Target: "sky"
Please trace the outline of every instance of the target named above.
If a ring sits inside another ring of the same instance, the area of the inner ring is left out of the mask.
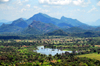
[[[11,21],[15,20],[19,18],[27,18],[27,19],[31,17],[35,14],[39,13],[43,13],[48,15],[52,17],[58,18],[59,19],[63,16],[67,17],[68,18],[76,19],[84,23],[88,23],[93,22],[99,19],[100,19],[100,0],[0,0],[0,20],[5,19]]]

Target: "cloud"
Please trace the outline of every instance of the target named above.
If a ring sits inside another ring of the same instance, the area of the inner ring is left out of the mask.
[[[64,5],[69,4],[73,1],[71,0],[39,0],[39,3],[44,4],[49,4],[60,5]]]
[[[97,11],[96,7],[92,6],[93,8],[87,12],[89,13],[95,10]]]
[[[30,8],[32,6],[29,4],[25,5]]]
[[[39,6],[34,6],[32,7],[37,9],[38,7]]]
[[[72,2],[74,3],[72,4],[79,5],[81,4],[85,1],[83,0],[77,0]]]
[[[30,0],[25,0],[23,1],[28,2]]]
[[[0,0],[0,3],[9,2],[11,0]]]
[[[22,12],[26,11],[26,9],[24,8],[22,8],[21,11]]]
[[[78,6],[76,5],[80,5],[84,7],[91,3],[90,0],[39,0],[39,3],[42,4],[57,5],[67,5],[72,4]],[[87,1],[89,2],[84,2]]]
[[[100,6],[100,1],[96,4],[99,6]]]

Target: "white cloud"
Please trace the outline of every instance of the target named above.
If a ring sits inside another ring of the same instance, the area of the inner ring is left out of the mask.
[[[43,5],[43,7],[50,7],[47,5]]]
[[[82,7],[84,7],[88,6],[91,2],[92,1],[88,0],[88,2],[84,2],[82,5]]]
[[[96,4],[99,6],[100,6],[100,1]]]
[[[84,7],[91,3],[90,0],[87,1],[89,2],[85,2],[85,0],[39,0],[39,3],[42,4],[57,5],[67,5],[71,4],[83,6]]]
[[[9,2],[11,0],[0,0],[0,2]]]
[[[29,4],[25,5],[30,8],[32,6]]]
[[[72,4],[79,5],[81,4],[85,1],[83,0],[77,0],[72,2],[74,3]]]
[[[15,4],[22,5],[22,1],[21,0],[17,0],[17,4],[15,1]]]
[[[38,7],[39,6],[34,6],[32,7],[37,9]]]
[[[14,4],[20,5],[24,5],[25,3],[29,1],[30,0],[18,0],[14,1]]]
[[[77,9],[77,11],[80,11],[80,9]]]
[[[96,7],[94,6],[92,6],[93,8],[87,12],[89,13],[96,10],[97,11]]]
[[[69,4],[73,1],[71,0],[39,0],[39,3],[44,4],[49,4],[60,5],[64,5]]]
[[[21,11],[22,12],[26,11],[26,9],[24,8],[22,8]]]
[[[25,2],[28,2],[30,0],[25,0]]]

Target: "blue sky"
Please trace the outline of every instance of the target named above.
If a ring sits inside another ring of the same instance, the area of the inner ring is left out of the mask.
[[[70,18],[77,19],[82,22],[85,23],[93,22],[99,19],[100,19],[100,0],[0,0],[0,20],[3,19],[5,19],[11,21],[15,20],[22,17],[24,18],[28,18],[27,19],[31,17],[35,14],[39,13],[40,12],[56,18],[60,18],[59,19],[63,16]]]

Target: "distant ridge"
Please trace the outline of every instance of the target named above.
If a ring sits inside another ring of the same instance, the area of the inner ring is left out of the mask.
[[[94,31],[98,31],[99,33],[100,29],[99,31],[100,28],[99,27],[95,28],[86,24],[85,24],[81,22],[76,19],[69,18],[62,16],[61,19],[54,18],[47,15],[45,14],[39,13],[34,15],[28,19],[26,19],[20,18],[13,21],[12,22],[11,24],[2,24],[0,27],[0,33],[4,33],[6,32],[20,34],[18,33],[23,34],[34,34],[32,35],[40,34],[44,34],[48,33],[53,32],[54,33],[53,31],[55,31],[55,33],[56,35],[56,32],[59,33],[60,33],[59,31],[61,31],[61,34],[62,34],[66,35],[66,31],[68,33],[83,33],[87,31],[92,31],[90,32]],[[55,30],[59,30],[58,31],[57,31]],[[62,29],[60,30],[58,29]]]
[[[93,27],[83,23],[77,20],[78,19],[67,18],[63,16],[62,15],[61,19],[54,18],[47,15],[45,14],[39,13],[34,15],[26,21],[28,22],[27,23],[28,25],[32,23],[33,20],[40,21],[46,23],[51,23],[61,28],[66,28],[75,27],[79,27],[85,29],[92,29]],[[84,28],[84,26],[85,26],[85,27]]]

